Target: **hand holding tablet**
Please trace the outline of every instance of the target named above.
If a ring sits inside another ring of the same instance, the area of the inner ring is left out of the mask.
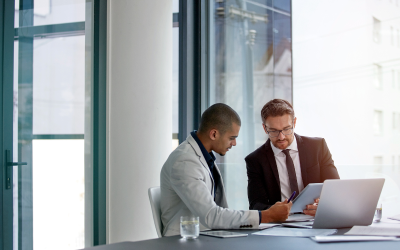
[[[303,210],[303,213],[307,215],[315,216],[319,201],[319,197],[318,199],[315,199],[313,204],[307,205],[306,204],[306,209]]]
[[[321,192],[323,184],[324,183],[312,183],[307,185],[304,189],[296,198],[293,202],[293,206],[291,208],[290,213],[304,213],[306,209],[307,210],[310,210],[305,212],[307,213],[305,214],[311,215],[315,215],[315,212],[317,206],[312,203],[316,203],[316,199],[319,199]],[[311,210],[315,210],[314,211],[310,211]]]

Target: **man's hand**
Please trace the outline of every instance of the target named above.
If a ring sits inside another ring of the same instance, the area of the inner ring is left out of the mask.
[[[284,221],[288,218],[289,214],[292,204],[292,202],[288,203],[287,204],[287,199],[283,202],[277,202],[267,210],[262,211],[262,219],[261,223],[280,222]]]
[[[316,203],[308,205],[307,205],[305,210],[303,210],[303,213],[307,215],[315,216],[319,201],[319,199],[315,199],[314,202]]]

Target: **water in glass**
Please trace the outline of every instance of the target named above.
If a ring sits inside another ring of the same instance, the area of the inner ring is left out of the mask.
[[[181,218],[180,229],[181,237],[188,239],[194,239],[198,237],[199,235],[199,217],[183,216]]]
[[[381,205],[380,203],[376,209],[375,215],[374,217],[374,221],[376,222],[380,222],[380,221],[382,217],[382,204]]]

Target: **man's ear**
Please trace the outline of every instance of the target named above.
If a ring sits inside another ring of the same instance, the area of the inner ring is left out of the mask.
[[[295,128],[297,119],[297,117],[295,117],[293,121],[293,128]]]
[[[215,140],[217,139],[218,135],[218,130],[214,129],[211,129],[209,132],[209,138],[214,141]]]
[[[266,134],[268,134],[267,131],[267,129],[264,123],[262,125],[264,130]]]

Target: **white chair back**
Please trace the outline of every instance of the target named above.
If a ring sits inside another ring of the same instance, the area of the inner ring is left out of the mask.
[[[161,211],[160,200],[161,192],[160,187],[153,187],[148,189],[148,193],[152,211],[154,221],[157,233],[159,238],[163,237],[162,236],[163,227],[161,219]]]

